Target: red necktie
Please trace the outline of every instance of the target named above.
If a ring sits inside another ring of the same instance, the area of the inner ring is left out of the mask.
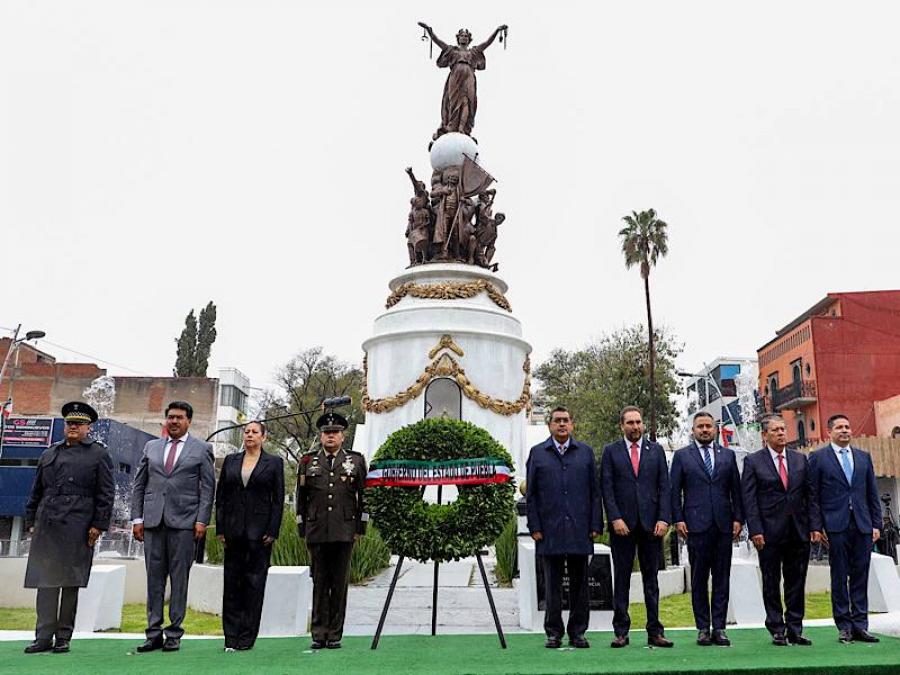
[[[639,463],[638,444],[633,442],[631,446],[631,462],[634,473],[637,477],[639,468]]]
[[[176,457],[176,452],[177,446],[181,439],[177,439],[171,441],[169,453],[168,453],[165,464],[165,472],[170,475],[173,469]]]
[[[786,491],[788,487],[788,480],[786,468],[782,454],[778,454],[779,466],[779,474],[784,487]]]

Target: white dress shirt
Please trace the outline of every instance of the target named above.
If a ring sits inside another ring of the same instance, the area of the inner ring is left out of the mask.
[[[557,451],[562,457],[568,449],[570,444],[571,439],[567,438],[565,443],[561,444],[553,437],[553,442]]]
[[[775,466],[776,471],[780,476],[779,469],[779,455],[783,457],[783,463],[786,476],[789,475],[787,452],[787,448],[784,449],[782,453],[778,453],[771,448],[772,447],[767,446],[770,456]]]
[[[714,470],[716,461],[715,454],[715,449],[714,444],[707,444],[708,452],[713,470]],[[701,458],[705,464],[705,452],[703,446],[700,442],[695,440],[696,445],[700,454]]]
[[[623,437],[629,457],[630,459],[632,446],[633,442],[637,444],[638,461],[640,461],[642,450],[642,444],[643,438],[639,439],[640,440],[634,442],[623,436]]]

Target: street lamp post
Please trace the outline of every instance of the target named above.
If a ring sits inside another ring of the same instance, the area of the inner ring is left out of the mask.
[[[0,384],[2,384],[9,361],[10,362],[12,354],[17,351],[20,344],[27,341],[39,339],[45,337],[46,333],[40,330],[36,330],[28,331],[22,339],[18,337],[21,327],[20,323],[14,331],[10,346],[0,367]],[[6,400],[0,406],[0,457],[2,457],[2,441],[5,431],[6,418],[8,413],[8,409],[11,404],[14,377],[11,377]]]

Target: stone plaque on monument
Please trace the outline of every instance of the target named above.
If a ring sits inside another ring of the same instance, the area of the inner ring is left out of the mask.
[[[590,557],[588,573],[589,577],[589,603],[590,610],[612,610],[613,594],[611,560],[609,555],[603,554],[595,554]],[[538,611],[546,611],[545,603],[543,567],[538,556],[535,553],[535,563],[537,586]],[[562,610],[567,611],[569,607],[569,582],[568,573],[564,572],[562,582]]]

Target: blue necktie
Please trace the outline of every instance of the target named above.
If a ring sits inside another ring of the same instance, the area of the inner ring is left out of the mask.
[[[842,448],[839,452],[841,458],[841,462],[845,475],[847,479],[848,483],[852,483],[852,478],[853,470],[849,460],[848,454],[848,450],[846,448]]]
[[[702,446],[704,453],[703,457],[706,470],[710,477],[712,476],[713,472],[713,466],[709,450],[709,446]]]

